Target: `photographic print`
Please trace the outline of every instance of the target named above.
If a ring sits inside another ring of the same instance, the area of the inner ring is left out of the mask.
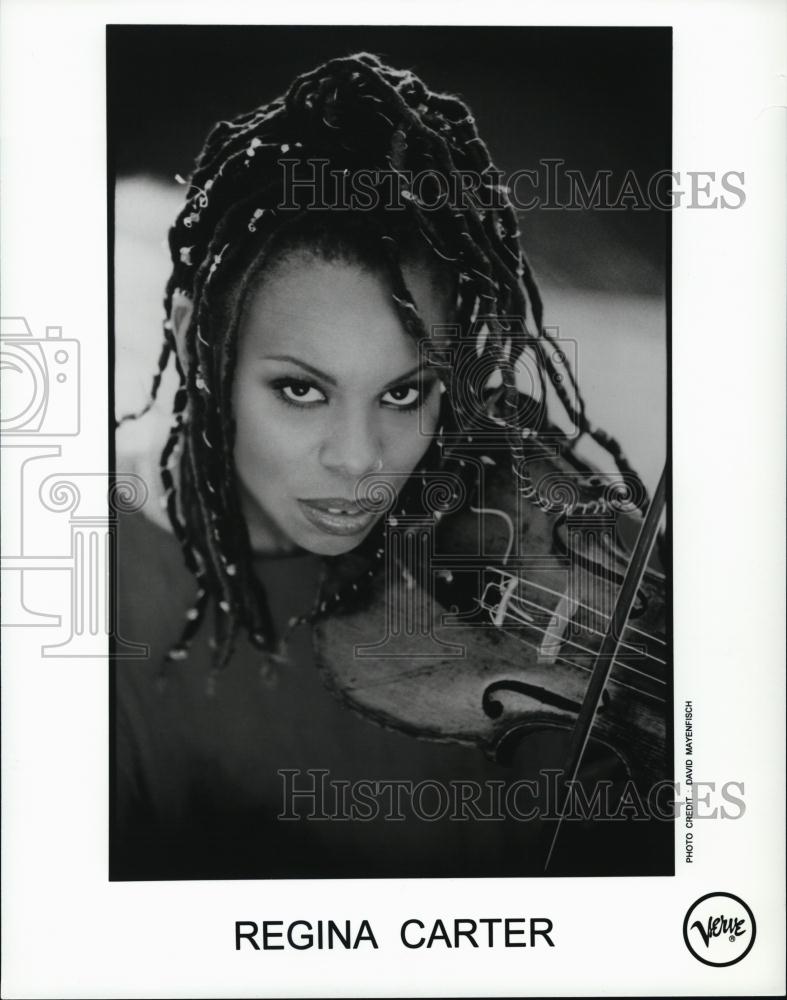
[[[784,734],[785,10],[771,1],[486,5],[483,10],[299,5],[272,13],[244,0],[79,3],[5,0],[0,36],[2,600],[2,986],[6,997],[784,995]]]
[[[129,472],[147,496],[142,509],[119,517],[117,608],[121,644],[113,671],[113,879],[673,874],[673,824],[662,795],[671,773],[672,689],[668,492],[669,210],[672,39],[669,29],[198,27],[114,27],[107,34],[109,169],[114,181],[114,305],[117,481]],[[570,71],[549,71],[562,58]]]

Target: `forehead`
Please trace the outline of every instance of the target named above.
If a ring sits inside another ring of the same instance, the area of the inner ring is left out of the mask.
[[[397,313],[388,279],[355,263],[324,260],[299,254],[276,264],[269,272],[264,272],[249,294],[240,329],[240,342],[242,354],[262,358],[274,354],[285,354],[297,357],[339,378],[353,379],[394,377],[417,362],[417,345],[404,329]],[[426,268],[414,264],[403,265],[403,274],[426,328],[448,322],[447,297],[436,289]]]

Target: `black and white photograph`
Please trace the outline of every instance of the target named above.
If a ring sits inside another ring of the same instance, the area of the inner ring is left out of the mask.
[[[1,720],[2,998],[97,997],[784,996],[785,982],[785,362],[787,9],[775,0],[536,0],[362,5],[301,0],[278,9],[247,0],[3,0],[0,33]]]
[[[114,360],[117,475],[138,477],[148,498],[142,509],[120,517],[117,540],[119,649],[113,686],[111,879],[599,875],[672,875],[674,831],[664,786],[672,774],[668,400],[671,53],[670,29],[227,27],[112,27],[108,28],[108,156],[114,183]]]

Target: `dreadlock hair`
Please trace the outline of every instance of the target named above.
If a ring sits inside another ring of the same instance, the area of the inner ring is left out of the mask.
[[[331,60],[296,78],[284,96],[230,121],[221,121],[211,130],[188,184],[186,203],[168,234],[173,269],[166,288],[164,340],[147,410],[155,399],[163,373],[173,358],[180,382],[173,402],[173,423],[159,462],[167,513],[197,587],[195,600],[170,659],[183,659],[214,598],[214,672],[226,666],[241,628],[258,648],[273,652],[277,644],[265,593],[253,571],[248,531],[241,509],[233,461],[234,425],[231,402],[239,322],[246,290],[268,263],[301,246],[318,256],[343,255],[385,274],[403,329],[419,343],[429,336],[403,276],[402,261],[416,259],[431,268],[436,283],[449,283],[455,320],[456,358],[478,349],[467,333],[478,317],[485,317],[486,333],[481,349],[501,378],[499,415],[518,489],[530,502],[545,506],[527,473],[522,436],[536,431],[522,407],[514,370],[525,349],[535,355],[543,398],[550,383],[579,436],[588,432],[613,458],[621,471],[631,471],[617,443],[588,424],[581,395],[569,369],[567,385],[557,374],[538,287],[520,245],[516,214],[468,107],[456,96],[433,92],[411,71],[393,69],[368,52]],[[325,178],[346,175],[350,171],[365,171],[372,185],[371,209],[349,214],[341,208],[322,211]],[[414,174],[451,181],[472,170],[490,201],[466,200],[434,207],[428,182],[415,193],[407,182]],[[319,600],[309,621],[359,597],[358,579],[351,571],[329,600]],[[440,421],[451,430],[461,425],[461,392],[448,370]],[[178,292],[194,303],[182,346],[175,343],[172,306]],[[430,468],[451,466],[451,451],[434,440],[412,478]],[[394,174],[400,181],[402,204],[391,209],[381,184]],[[288,170],[310,166],[310,189],[287,186]],[[381,558],[381,534],[374,530],[360,548]],[[403,505],[415,501],[407,486],[399,498]],[[518,334],[505,317],[522,318]],[[568,436],[560,447],[567,453],[573,446]]]

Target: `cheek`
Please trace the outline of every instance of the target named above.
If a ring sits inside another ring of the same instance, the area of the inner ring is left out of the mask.
[[[256,386],[248,386],[242,380],[236,387],[233,402],[236,425],[235,446],[235,463],[239,475],[247,484],[258,483],[268,490],[275,488],[282,476],[298,468],[298,456],[308,450],[309,442],[303,434],[298,432],[297,422],[288,419],[282,412],[282,404]]]
[[[436,387],[432,392],[427,402],[420,412],[418,423],[420,436],[424,447],[427,447],[436,433],[441,420],[441,413],[443,396]]]
[[[396,417],[389,438],[388,449],[389,465],[394,465],[401,471],[412,471],[429,447],[438,428],[440,416],[440,396],[436,391],[421,411],[410,416],[406,430],[402,432],[401,417]]]

